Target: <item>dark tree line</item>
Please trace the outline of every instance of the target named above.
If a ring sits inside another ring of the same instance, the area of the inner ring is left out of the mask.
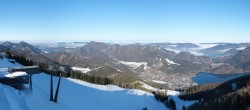
[[[30,66],[34,65],[33,61],[25,58],[25,57],[17,55],[11,56],[12,58],[13,59],[14,59],[19,63],[25,66]]]
[[[105,85],[108,84],[114,84],[114,81],[112,79],[104,77],[97,76],[93,76],[85,74],[82,73],[77,71],[69,70],[68,73],[69,73],[71,78],[79,79],[85,81],[92,83]]]

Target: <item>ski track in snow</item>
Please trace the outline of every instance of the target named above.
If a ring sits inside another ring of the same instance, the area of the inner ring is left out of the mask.
[[[4,89],[3,89],[0,87],[0,100],[2,106],[0,106],[0,110],[11,110],[11,107],[7,98],[6,97],[6,93],[5,95]],[[3,85],[0,85],[1,86]],[[4,106],[3,107],[3,105],[4,105]]]

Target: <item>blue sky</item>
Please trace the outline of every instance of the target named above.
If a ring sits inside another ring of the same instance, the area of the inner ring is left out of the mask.
[[[0,36],[1,40],[39,40],[46,41],[55,40],[86,41],[90,40],[107,41],[140,41],[175,42],[250,42],[250,0],[0,0]]]

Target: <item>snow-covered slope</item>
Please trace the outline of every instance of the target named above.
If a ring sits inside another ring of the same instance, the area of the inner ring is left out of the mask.
[[[170,60],[167,58],[165,59],[168,64],[169,65],[173,65],[171,64],[176,65],[181,65],[177,63],[175,63],[175,62]]]
[[[0,84],[0,110],[142,110],[145,106],[149,110],[167,110],[166,106],[162,103],[158,102],[151,93],[148,93],[140,90],[132,89],[124,89],[114,85],[101,85],[91,84],[87,82],[69,78],[62,78],[61,83],[58,100],[58,103],[56,103],[49,101],[50,83],[50,76],[44,73],[40,73],[42,74],[33,75],[33,91],[30,91],[27,89],[20,91],[6,85]],[[22,66],[18,64],[13,64],[9,63],[7,59],[3,59],[5,60],[0,60],[0,72],[6,72],[7,67],[18,66]],[[54,77],[54,93],[56,88],[58,77]],[[24,85],[27,87],[28,89],[28,85]]]
[[[130,67],[134,69],[135,69],[143,65],[146,67],[147,66],[147,62],[131,62],[121,61],[119,62]]]
[[[76,71],[76,70],[79,71],[83,73],[86,73],[92,70],[90,68],[86,68],[76,67],[72,67],[72,69]]]

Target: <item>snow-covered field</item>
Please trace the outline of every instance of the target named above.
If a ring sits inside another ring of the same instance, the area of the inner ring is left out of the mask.
[[[147,66],[147,62],[131,62],[121,61],[119,62],[130,67],[134,69],[135,69],[143,65],[144,65],[145,68]]]
[[[157,80],[153,80],[151,81],[157,83],[162,84],[166,84],[168,82]]]
[[[49,101],[50,95],[50,75],[44,73],[33,75],[33,92],[27,89],[29,85],[25,85],[26,89],[22,90],[17,90],[9,86],[0,83],[0,110],[102,110],[100,109],[109,110],[141,110],[145,107],[149,110],[164,110],[168,109],[164,104],[160,102],[155,99],[153,94],[141,90],[133,89],[127,89],[121,88],[115,85],[101,85],[93,84],[83,81],[75,79],[69,78],[61,78],[61,84],[59,93],[58,102],[56,103]],[[185,101],[181,100],[178,96],[181,92],[170,90],[163,90],[153,87],[142,82],[139,82],[143,87],[153,91],[162,91],[169,95],[169,99],[172,99],[176,102],[177,110],[181,110],[183,106],[189,106],[196,101]],[[5,76],[5,78],[8,73],[8,67],[20,67],[23,65],[10,63],[8,59],[4,58],[5,59],[0,60],[0,75]],[[54,80],[53,84],[54,88],[54,94],[55,94],[58,78],[58,77],[53,76]],[[140,63],[136,62],[135,65],[146,65],[146,63]],[[164,81],[153,80],[154,82],[165,83]],[[15,73],[19,75],[25,74],[22,72]]]
[[[76,67],[72,67],[72,69],[76,71],[76,70],[81,72],[82,73],[86,73],[91,71],[91,69],[90,68],[86,68]]]
[[[169,65],[181,65],[177,63],[175,63],[175,62],[170,60],[167,58],[165,60],[168,64]]]
[[[154,96],[150,93],[145,92],[140,90],[132,89],[123,89],[113,85],[107,85],[107,86],[91,84],[83,81],[77,81],[73,79],[67,78],[69,79],[62,78],[61,83],[59,94],[58,103],[50,102],[49,99],[49,87],[50,76],[47,75],[43,73],[41,74],[33,76],[33,91],[25,90],[21,92],[10,87],[5,85],[0,84],[0,97],[1,103],[7,103],[0,106],[0,110],[60,110],[98,110],[102,109],[109,110],[140,110],[144,107],[146,107],[150,110],[164,110],[166,109],[165,105],[155,100]],[[54,77],[54,89],[55,89],[58,78]]]
[[[158,102],[154,97],[153,94],[139,90],[135,89],[126,89],[113,85],[98,85],[74,79],[68,78],[62,78],[61,83],[58,100],[58,103],[56,103],[49,101],[50,85],[50,76],[44,73],[33,75],[33,92],[26,89],[21,91],[15,89],[11,87],[0,83],[0,110],[102,110],[142,110],[145,106],[149,110],[167,110],[166,106],[162,103]],[[8,59],[0,60],[0,72],[6,72],[7,67],[20,67],[20,64],[15,64],[9,63]],[[54,91],[54,93],[56,88],[58,77],[53,77]],[[27,89],[28,87],[28,85],[25,85]]]

